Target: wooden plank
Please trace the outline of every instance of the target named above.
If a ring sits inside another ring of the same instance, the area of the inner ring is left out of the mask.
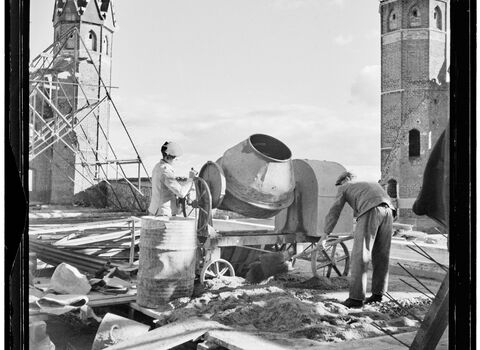
[[[144,307],[135,302],[133,302],[129,304],[131,308],[144,314],[155,319],[161,319],[165,317],[170,315],[172,313],[173,309],[169,304],[165,304],[165,305],[155,309],[149,308]]]
[[[63,239],[53,243],[52,245],[64,247],[85,245],[88,244],[114,240],[125,236],[131,233],[131,230],[122,230],[124,231],[112,232],[112,233],[89,235],[90,236],[80,238],[67,240]],[[135,231],[135,236],[140,236],[140,230]]]
[[[389,262],[389,270],[390,274],[402,276],[408,276],[410,275],[406,272],[398,265],[399,263],[415,276],[419,278],[431,279],[439,281],[443,281],[445,274],[447,273],[436,264],[432,262],[427,262],[416,260],[405,259],[401,259],[393,257],[390,257]],[[371,266],[368,267],[371,269]]]
[[[228,329],[230,328],[217,322],[200,318],[189,318],[189,319],[168,324],[164,326],[155,329],[147,333],[107,348],[109,350],[128,350],[132,349],[139,350],[164,350],[169,349],[187,342],[196,340],[208,331],[216,329]]]
[[[403,240],[398,240],[392,239],[392,242],[390,252],[390,256],[393,258],[402,259],[417,260],[423,262],[432,262],[425,258],[418,253],[409,248],[410,247],[417,249],[413,243]],[[449,252],[446,246],[428,244],[422,242],[416,243],[424,250],[433,258],[440,263],[448,267],[449,263]],[[349,250],[352,251],[353,244],[353,240],[344,242]]]
[[[297,241],[297,238],[295,234],[271,234],[267,235],[257,235],[235,236],[231,235],[227,236],[219,236],[215,238],[211,239],[212,244],[219,247],[232,246],[259,245],[266,244],[274,244],[293,243]]]
[[[248,222],[233,220],[213,219],[213,222],[214,226],[223,227],[229,227],[233,229],[241,227],[255,227],[259,229],[267,229],[272,230],[274,229],[274,225],[269,225],[256,223]]]
[[[29,234],[39,234],[54,233],[65,232],[86,230],[93,229],[109,227],[124,223],[126,224],[134,218],[136,220],[138,218],[132,217],[130,218],[105,221],[96,222],[92,223],[84,223],[73,225],[64,225],[57,227],[53,227],[45,229],[38,229],[34,227],[29,227]]]
[[[415,337],[410,349],[415,350],[426,350],[435,349],[446,328],[448,325],[449,291],[449,275],[448,272],[438,291],[431,306],[424,319],[420,328]]]
[[[129,304],[136,300],[137,296],[135,291],[135,294],[126,294],[110,295],[102,294],[98,292],[94,294],[88,294],[89,300],[87,304],[91,307],[99,307],[124,304]]]
[[[282,350],[291,349],[295,350],[312,349],[320,345],[320,343],[306,339],[289,339],[286,337],[276,335],[274,339],[266,339],[267,334],[258,333],[250,333],[238,331],[222,330],[211,330],[204,337],[207,342],[212,342],[230,350],[255,350],[259,349],[266,350]],[[321,345],[321,348],[325,349],[328,347]],[[272,335],[268,334],[271,338]]]
[[[372,338],[360,339],[352,341],[337,343],[324,343],[324,345],[309,347],[308,350],[321,350],[325,349],[332,350],[343,350],[347,349],[364,350],[404,350],[407,348],[396,340],[386,334],[385,336],[376,337]],[[412,340],[415,336],[416,332],[406,332],[408,333],[396,334],[394,336],[406,344],[411,344]],[[449,349],[448,344],[448,332],[445,332],[437,346],[436,350],[445,350]]]
[[[116,248],[121,249],[125,249],[130,248],[131,244],[130,242],[119,243],[99,242],[97,243],[93,243],[88,245],[76,246],[72,246],[67,248],[71,250],[93,249],[97,248],[98,249],[114,249]],[[134,241],[134,246],[138,245],[140,241],[139,239],[138,239]]]
[[[247,236],[266,235],[277,235],[279,234],[271,230],[239,230],[237,231],[218,231],[219,234],[223,236]]]

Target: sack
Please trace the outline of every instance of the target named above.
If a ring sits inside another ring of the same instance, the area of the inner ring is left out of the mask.
[[[65,263],[61,263],[55,270],[52,276],[50,284],[50,288],[58,293],[63,294],[86,294],[90,291],[91,287],[89,282],[86,276],[73,266],[69,265]]]

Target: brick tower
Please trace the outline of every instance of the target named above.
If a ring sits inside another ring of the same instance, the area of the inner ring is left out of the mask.
[[[35,203],[70,204],[74,194],[89,187],[104,175],[98,163],[108,158],[108,145],[109,105],[105,90],[110,91],[113,35],[115,28],[115,19],[111,0],[55,0],[53,16],[54,40],[64,44],[55,46],[51,56],[56,57],[46,75],[43,71],[40,85],[45,97],[40,92],[41,102],[36,94],[34,102],[31,97],[31,105],[35,104],[38,114],[58,130],[71,130],[59,141],[54,143],[43,151],[30,162],[30,174],[31,178],[30,201]],[[68,34],[74,26],[77,32]],[[70,129],[66,128],[70,122]]]
[[[436,141],[447,125],[449,114],[449,87],[448,78],[449,56],[449,0],[381,0],[379,9],[381,18],[381,162],[382,182],[400,209],[400,221],[422,228],[433,226],[433,222],[429,222],[414,215],[411,208],[420,190],[423,172],[431,150]]]

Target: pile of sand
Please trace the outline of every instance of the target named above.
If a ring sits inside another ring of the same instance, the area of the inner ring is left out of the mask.
[[[196,316],[210,319],[240,330],[248,331],[276,333],[291,338],[306,338],[323,342],[338,342],[376,336],[385,334],[377,327],[381,327],[393,333],[400,333],[417,330],[420,322],[410,315],[400,315],[396,310],[396,306],[389,303],[383,303],[365,307],[361,309],[348,309],[337,300],[328,300],[322,297],[322,291],[301,289],[297,290],[287,289],[279,281],[266,285],[246,285],[241,278],[236,278],[228,282],[222,282],[230,288],[222,288],[221,283],[211,285],[218,290],[207,291],[197,298],[189,299],[184,298],[176,302],[173,311],[161,321],[159,325],[181,320]],[[425,313],[430,303],[428,299],[417,298],[401,302],[409,308],[409,312],[419,315]],[[316,285],[323,280],[309,281]],[[235,284],[238,288],[231,288]],[[391,312],[387,312],[388,307]]]

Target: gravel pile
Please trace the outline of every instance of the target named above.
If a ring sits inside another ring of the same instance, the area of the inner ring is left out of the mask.
[[[348,309],[338,300],[326,299],[322,290],[299,288],[287,288],[278,281],[273,281],[267,285],[249,285],[236,277],[229,281],[224,281],[222,287],[220,282],[211,285],[212,289],[193,299],[183,298],[171,303],[174,309],[168,316],[159,321],[159,325],[181,320],[196,316],[210,319],[243,331],[275,333],[290,338],[305,338],[322,342],[340,342],[383,335],[385,334],[379,327],[394,333],[414,331],[421,325],[419,321],[427,311],[430,304],[429,299],[415,298],[398,301],[409,311],[402,311],[398,305],[392,302],[387,302],[366,306],[361,309]],[[308,282],[317,285],[323,281],[321,280]]]

